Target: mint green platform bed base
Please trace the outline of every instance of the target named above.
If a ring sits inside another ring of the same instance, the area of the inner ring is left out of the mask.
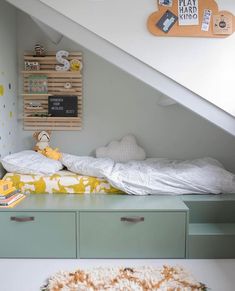
[[[0,209],[0,226],[1,230],[0,243],[0,258],[7,258],[178,258],[235,258],[235,195],[189,195],[173,197],[169,196],[140,196],[93,194],[87,195],[68,195],[58,194],[49,195],[40,194],[36,195],[30,195],[13,209]]]

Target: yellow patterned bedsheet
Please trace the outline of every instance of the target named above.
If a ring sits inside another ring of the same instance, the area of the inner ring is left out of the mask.
[[[67,171],[60,171],[55,174],[46,176],[35,175],[31,175],[12,173],[7,173],[3,179],[12,181],[14,186],[18,189],[23,193],[28,194],[38,194],[42,193],[49,194],[59,194],[57,193],[66,194],[73,194],[96,193],[102,193],[115,194],[121,193],[121,191],[112,187],[105,179],[88,176],[83,176]]]

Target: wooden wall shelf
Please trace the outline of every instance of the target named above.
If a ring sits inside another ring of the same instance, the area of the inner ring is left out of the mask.
[[[40,65],[40,70],[36,71],[28,70],[24,70],[21,72],[23,76],[23,92],[21,95],[23,98],[23,110],[24,130],[81,130],[82,126],[82,96],[83,86],[81,73],[77,71],[56,71],[54,66],[58,65],[55,56],[57,52],[48,52],[47,56],[41,57],[35,56],[30,52],[25,52],[24,57],[24,62],[38,62]],[[77,117],[55,117],[33,116],[36,114],[48,114],[48,96],[77,96],[78,105],[77,112],[78,113]],[[29,76],[33,76],[41,76],[39,75],[47,76],[47,85],[48,89],[46,93],[41,94],[29,92]],[[82,54],[79,52],[71,52],[67,60],[77,59],[82,63]],[[73,87],[68,89],[64,87],[68,81]],[[39,104],[38,108],[33,108],[32,103],[37,103]]]
[[[32,130],[33,127],[35,131],[36,130],[41,127],[46,130],[81,130],[81,118],[79,117],[30,117],[24,116],[24,126],[25,130]]]
[[[62,77],[71,77],[78,78],[80,77],[80,73],[76,72],[68,71],[60,71],[44,70],[40,70],[38,71],[22,71],[22,74],[33,75],[31,74],[43,75],[45,74],[50,75]]]

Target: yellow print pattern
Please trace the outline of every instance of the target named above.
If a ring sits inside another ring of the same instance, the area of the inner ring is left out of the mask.
[[[7,173],[3,179],[13,182],[13,186],[20,190],[24,194],[73,194],[98,193],[117,194],[121,193],[121,191],[112,187],[109,182],[102,178],[98,178],[89,176],[84,176],[80,175],[67,171],[59,171],[58,173],[51,175],[45,176],[35,175],[31,175],[12,173]]]

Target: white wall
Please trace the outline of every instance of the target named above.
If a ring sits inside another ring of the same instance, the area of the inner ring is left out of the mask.
[[[151,0],[147,1],[139,0],[70,0],[69,6],[66,1],[48,0],[40,0],[71,19],[99,35],[105,39],[159,71],[226,111],[235,116],[235,103],[234,98],[235,84],[234,80],[235,48],[235,33],[226,39],[183,38],[177,38],[155,37],[148,32],[146,25],[146,21],[149,15],[155,11],[157,7],[157,0]],[[221,10],[228,10],[235,14],[235,0],[216,0]]]
[[[95,148],[104,144],[115,138],[121,138],[124,134],[131,133],[136,135],[140,144],[145,148],[149,157],[193,158],[204,156],[212,156],[223,162],[228,169],[235,171],[235,138],[189,111],[178,105],[165,108],[157,105],[157,92],[124,72],[69,40],[64,38],[58,47],[54,46],[28,16],[19,11],[18,16],[18,52],[19,64],[23,67],[22,58],[24,50],[31,50],[36,42],[41,42],[49,50],[55,50],[62,49],[83,51],[84,57],[84,105],[83,130],[72,132],[53,132],[52,139],[52,146],[58,147],[64,152],[87,155],[93,152]],[[31,132],[23,131],[21,123],[22,148],[32,148],[34,143]]]
[[[16,151],[18,147],[17,130],[17,86],[18,82],[17,71],[16,42],[16,11],[13,7],[2,0],[0,0],[0,158],[8,154]]]

